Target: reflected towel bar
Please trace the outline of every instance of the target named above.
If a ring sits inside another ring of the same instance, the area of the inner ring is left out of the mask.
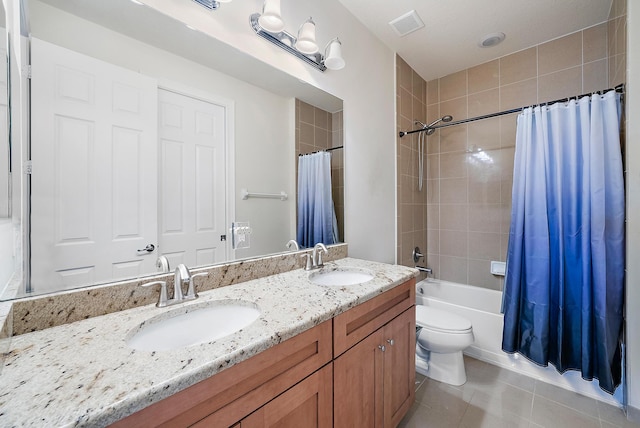
[[[282,191],[279,193],[251,193],[246,189],[241,189],[241,195],[243,200],[250,198],[258,198],[275,199],[279,199],[282,201],[288,200],[288,196],[286,192]]]

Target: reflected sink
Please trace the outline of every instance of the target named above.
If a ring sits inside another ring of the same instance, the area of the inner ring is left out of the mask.
[[[211,342],[232,334],[251,324],[261,315],[255,304],[248,302],[233,300],[219,301],[176,309],[151,318],[132,331],[126,341],[129,347],[140,350],[153,351],[160,351],[178,349],[203,343]]]
[[[338,267],[340,268],[326,269],[322,269],[309,275],[309,280],[316,285],[333,286],[347,286],[365,283],[373,279],[374,275],[372,272],[365,269],[346,267]]]

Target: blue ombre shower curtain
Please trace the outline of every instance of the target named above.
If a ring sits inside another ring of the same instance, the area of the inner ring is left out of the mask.
[[[319,242],[327,245],[337,243],[337,224],[331,191],[331,155],[327,152],[318,152],[310,154],[299,156],[298,163],[298,212],[297,241],[303,247],[312,247]]]
[[[510,353],[518,352],[539,365],[553,364],[560,373],[570,369],[580,370],[583,378],[589,380],[596,378],[603,390],[612,393],[621,382],[621,348],[623,317],[624,243],[624,189],[619,127],[621,112],[620,94],[611,91],[601,95],[594,95],[546,107],[527,108],[518,116],[511,217],[504,296],[504,311],[503,350]]]

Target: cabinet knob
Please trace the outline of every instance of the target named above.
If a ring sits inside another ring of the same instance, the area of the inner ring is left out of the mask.
[[[386,348],[384,345],[379,345],[378,348],[383,352],[385,352]]]
[[[387,341],[391,347],[392,346],[394,345],[394,340],[392,339],[387,339]]]

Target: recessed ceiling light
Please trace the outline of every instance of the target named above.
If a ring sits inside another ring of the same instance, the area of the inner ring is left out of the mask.
[[[486,48],[495,46],[501,43],[506,38],[505,34],[501,32],[492,33],[485,36],[479,41],[478,45],[481,47]]]

